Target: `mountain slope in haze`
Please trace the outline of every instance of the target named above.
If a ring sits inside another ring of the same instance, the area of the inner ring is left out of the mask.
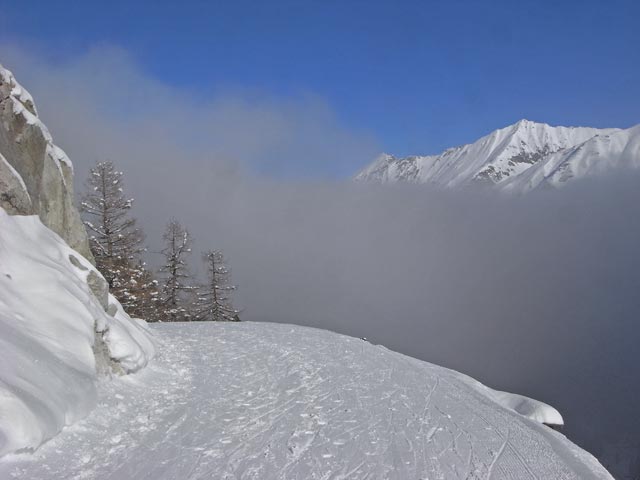
[[[573,179],[591,176],[622,167],[640,168],[640,125],[627,129],[599,129],[583,127],[557,127],[525,120],[521,120],[515,124],[495,131],[471,144],[451,148],[438,155],[398,158],[384,153],[356,176],[354,180],[384,183],[405,182],[436,185],[442,187],[457,187],[467,185],[488,185],[516,193],[523,193],[537,188],[558,187]]]

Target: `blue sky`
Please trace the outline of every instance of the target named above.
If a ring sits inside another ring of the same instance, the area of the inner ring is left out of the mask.
[[[640,2],[634,1],[442,1],[379,1],[181,2],[147,1],[75,2],[22,0],[18,2],[0,0],[0,41],[32,49],[51,62],[68,61],[97,45],[112,45],[125,49],[146,74],[174,87],[204,94],[237,90],[263,92],[282,98],[310,93],[326,100],[343,124],[372,135],[384,150],[395,154],[432,153],[468,141],[522,118],[554,124],[627,127],[640,122]]]

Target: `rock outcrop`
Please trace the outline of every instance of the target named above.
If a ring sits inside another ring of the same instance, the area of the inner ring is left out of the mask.
[[[47,128],[40,120],[32,97],[15,79],[12,73],[0,65],[0,206],[12,215],[38,215],[44,224],[59,235],[73,248],[93,262],[93,258],[89,249],[87,234],[74,203],[73,188],[73,167],[63,150],[55,145]]]

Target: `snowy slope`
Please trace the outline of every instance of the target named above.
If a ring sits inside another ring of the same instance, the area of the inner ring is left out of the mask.
[[[582,143],[575,146],[563,149],[546,157],[544,161],[537,163],[516,177],[506,179],[501,185],[504,190],[516,192],[525,192],[538,187],[558,187],[574,178],[583,178],[598,175],[618,168],[640,168],[640,125],[628,129],[599,134]]]
[[[85,416],[96,404],[97,371],[133,372],[145,366],[154,353],[154,344],[142,323],[131,319],[123,312],[118,302],[104,291],[104,301],[114,316],[105,313],[105,307],[91,290],[90,284],[99,280],[106,283],[92,265],[43,224],[37,216],[10,216],[0,207],[0,456],[21,449],[33,449],[68,425]]]
[[[447,479],[451,478],[502,479],[573,479],[612,478],[591,455],[574,445],[562,435],[497,403],[496,392],[461,374],[390,351],[358,339],[310,328],[266,323],[153,324],[152,328],[164,344],[158,360],[137,374],[101,385],[99,407],[86,419],[64,431],[32,455],[16,455],[0,459],[0,478],[56,479],[61,478],[124,479],[346,479]]]
[[[472,184],[489,184],[513,192],[520,193],[544,186],[559,186],[574,178],[586,177],[624,166],[635,168],[640,167],[640,125],[626,130],[576,127],[553,127],[546,124],[522,120],[515,124],[495,131],[471,144],[449,149],[439,155],[399,158],[383,154],[354,178],[359,181],[368,181],[384,183],[401,182],[426,183],[444,187],[454,187]]]

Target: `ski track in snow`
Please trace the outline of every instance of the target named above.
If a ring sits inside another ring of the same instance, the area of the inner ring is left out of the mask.
[[[267,323],[154,324],[152,328],[163,343],[158,359],[138,374],[100,383],[98,407],[89,417],[65,430],[34,453],[12,455],[0,460],[0,478],[5,479],[258,479],[573,479],[582,478],[568,467],[566,456],[558,453],[561,436],[500,407],[466,385],[456,373],[356,339],[314,329]]]

